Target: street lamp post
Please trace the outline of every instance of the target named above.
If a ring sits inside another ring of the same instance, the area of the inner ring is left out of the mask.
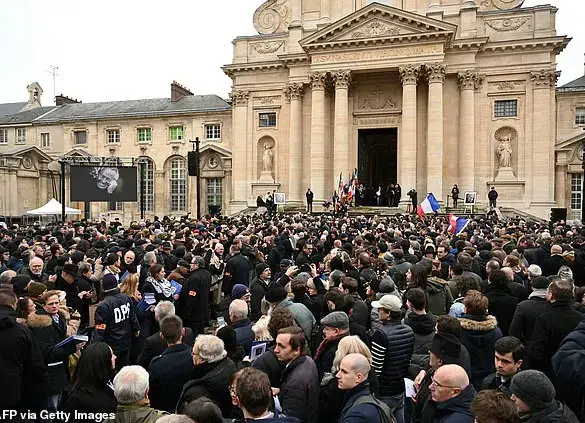
[[[201,218],[201,205],[200,200],[201,202],[200,187],[200,142],[199,137],[196,137],[195,140],[189,140],[193,145],[193,151],[195,151],[196,165],[196,187],[197,199],[196,197],[197,209],[196,216],[198,220]]]

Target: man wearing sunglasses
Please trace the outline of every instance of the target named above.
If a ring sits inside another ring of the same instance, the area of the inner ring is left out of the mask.
[[[430,386],[431,400],[427,402],[424,408],[422,418],[422,422],[435,422],[444,421],[460,423],[474,423],[474,418],[470,410],[471,403],[476,394],[475,390],[469,382],[469,378],[463,367],[453,364],[448,364],[438,368],[434,374]]]

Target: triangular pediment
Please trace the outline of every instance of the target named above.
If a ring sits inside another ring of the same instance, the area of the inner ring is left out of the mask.
[[[220,155],[221,157],[226,158],[231,158],[231,152],[215,144],[206,144],[200,148],[200,154],[205,154],[203,153],[209,154],[216,153]]]
[[[23,147],[10,151],[2,152],[2,156],[9,158],[23,159],[25,158],[34,159],[39,162],[43,162],[47,163],[52,161],[53,159],[42,150],[36,146],[31,146],[27,147]]]
[[[301,40],[300,44],[306,49],[338,44],[348,44],[365,40],[389,41],[396,42],[430,38],[449,41],[454,35],[457,29],[455,25],[378,3],[373,3],[325,27]]]

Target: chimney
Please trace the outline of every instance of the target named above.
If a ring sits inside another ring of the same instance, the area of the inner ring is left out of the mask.
[[[63,95],[64,94],[60,94],[55,97],[55,102],[56,106],[60,106],[63,105],[68,104],[83,103],[77,99],[73,99]]]
[[[171,84],[171,102],[175,102],[186,96],[190,96],[194,95],[191,91],[174,80]]]

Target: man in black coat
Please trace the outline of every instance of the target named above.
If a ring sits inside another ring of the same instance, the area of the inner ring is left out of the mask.
[[[338,346],[342,338],[349,335],[349,319],[347,314],[342,311],[334,311],[322,318],[320,323],[323,330],[323,340],[316,351],[314,360],[317,367],[319,381],[321,381],[325,373],[331,373],[333,363]]]
[[[509,397],[511,394],[509,390],[513,376],[522,370],[525,354],[525,348],[518,338],[511,336],[506,336],[496,341],[494,349],[495,366],[496,372],[489,375],[483,380],[480,390],[491,389],[497,389],[503,392]]]
[[[58,276],[55,284],[55,288],[66,293],[66,305],[76,311],[81,311],[82,305],[82,298],[79,296],[80,290],[75,279],[78,277],[78,265],[70,263],[65,263],[62,270]]]
[[[159,331],[145,339],[143,348],[137,360],[137,364],[147,369],[153,358],[162,354],[167,347],[167,342],[162,338],[160,330]],[[162,301],[156,305],[154,313],[155,321],[160,322],[168,316],[175,315],[175,305],[168,301]],[[182,343],[192,347],[194,343],[194,335],[192,329],[188,327],[183,327]]]
[[[547,295],[547,290],[549,283],[548,278],[542,276],[538,276],[530,280],[532,292],[527,300],[520,302],[516,307],[509,330],[509,335],[513,336],[521,340],[524,345],[528,346],[532,338],[533,331],[536,320],[548,307],[548,303],[546,299]]]
[[[532,339],[528,350],[529,368],[543,371],[555,385],[555,376],[552,367],[551,360],[565,337],[574,330],[583,318],[582,314],[572,309],[571,304],[573,297],[574,284],[570,281],[565,279],[557,279],[548,286],[547,299],[550,304],[547,310],[536,319]]]
[[[541,266],[543,276],[547,276],[556,275],[562,265],[569,266],[562,256],[562,247],[556,244],[551,247],[550,252],[550,257],[543,262]]]
[[[0,380],[5,381],[0,389],[0,410],[22,410],[30,407],[30,402],[38,399],[40,393],[32,391],[34,387],[41,388],[47,381],[47,371],[44,365],[42,353],[37,340],[26,326],[16,323],[16,312],[17,298],[14,293],[6,289],[0,289],[0,340]]]
[[[167,347],[162,354],[152,359],[148,368],[149,374],[149,396],[151,404],[153,408],[173,413],[175,409],[184,384],[188,381],[190,374],[194,368],[193,363],[191,347],[181,342],[185,332],[180,318],[175,315],[170,315],[161,320],[160,325],[160,336],[165,342]]]
[[[232,244],[230,248],[230,257],[226,262],[224,276],[222,284],[222,290],[225,295],[231,295],[231,291],[234,285],[241,284],[249,286],[250,282],[250,271],[251,265],[249,259],[241,253],[241,242]]]
[[[314,195],[310,188],[308,188],[306,193],[307,207],[307,212],[310,213],[313,211],[312,206]]]
[[[515,308],[518,303],[518,298],[511,294],[506,274],[500,270],[492,270],[488,277],[488,286],[485,295],[488,298],[489,304],[488,308],[490,313],[497,318],[498,326],[501,330],[503,335],[507,336],[513,317]]]
[[[205,268],[205,262],[202,256],[194,256],[191,262],[191,274],[184,284],[179,296],[178,305],[178,314],[182,319],[185,326],[191,328],[195,334],[204,334],[204,327],[209,325],[210,314],[209,303],[209,291],[212,280],[212,276]]]
[[[271,275],[271,270],[267,263],[259,263],[256,267],[257,278],[250,284],[250,317],[252,321],[257,321],[262,315],[261,304],[262,306],[262,300],[268,292],[268,287],[270,283]]]

